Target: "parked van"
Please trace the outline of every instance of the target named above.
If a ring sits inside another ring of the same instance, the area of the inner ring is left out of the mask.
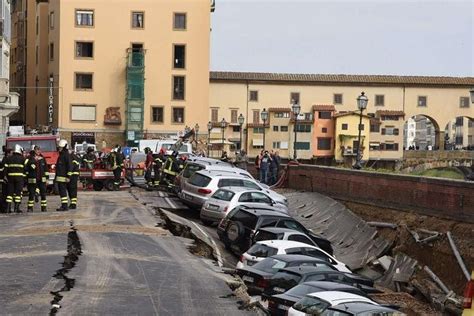
[[[172,139],[164,140],[153,139],[151,140],[145,139],[147,140],[140,140],[139,143],[139,152],[143,152],[146,147],[148,147],[154,152],[158,152],[163,148],[167,151],[167,155],[172,153],[170,149],[177,141]],[[179,153],[192,153],[192,145],[189,143],[183,143],[179,149],[178,150]]]

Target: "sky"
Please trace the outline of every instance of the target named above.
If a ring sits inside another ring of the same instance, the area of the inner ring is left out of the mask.
[[[295,73],[417,75],[450,76],[474,76],[474,0],[374,0],[368,1],[340,0],[216,0],[216,11],[212,14],[211,51],[211,71],[238,71]]]

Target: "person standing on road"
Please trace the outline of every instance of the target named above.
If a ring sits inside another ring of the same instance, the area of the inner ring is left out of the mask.
[[[153,166],[154,174],[153,185],[156,190],[158,188],[160,184],[161,172],[162,167],[165,161],[165,149],[161,148],[158,154],[153,155]]]
[[[13,151],[12,155],[7,157],[6,161],[4,166],[7,179],[7,196],[6,200],[7,204],[7,212],[11,214],[11,206],[14,201],[14,211],[17,213],[22,213],[20,207],[22,192],[24,186],[24,182],[25,160],[23,156],[23,149],[20,145],[16,144]]]
[[[42,154],[39,146],[35,146],[34,149],[35,153],[35,157],[37,164],[37,194],[39,190],[39,194],[41,199],[41,211],[46,213],[47,209],[47,200],[46,195],[47,187],[47,183],[49,179],[49,173],[47,164],[46,160]]]
[[[124,165],[124,160],[123,156],[121,152],[121,146],[117,145],[116,145],[111,154],[111,164],[113,172],[114,178],[114,188],[115,192],[120,190],[121,177]]]
[[[94,149],[93,147],[89,147],[87,150],[87,152],[84,156],[83,159],[84,167],[89,170],[91,170],[94,168],[95,160],[96,162],[96,157],[94,153]]]
[[[4,156],[0,163],[0,187],[1,191],[0,200],[0,213],[6,213],[7,209],[7,205],[6,201],[7,195],[7,185],[5,167],[5,162],[7,158],[11,153],[11,150],[6,148],[6,146],[3,146],[3,150]]]
[[[272,161],[271,162],[271,174],[272,176],[271,185],[274,185],[278,180],[280,164],[281,164],[281,159],[277,150],[274,154],[272,151],[271,157]]]
[[[69,181],[69,176],[71,169],[71,160],[68,149],[68,144],[66,140],[63,139],[59,141],[58,147],[59,155],[56,164],[56,172],[55,181],[58,187],[58,191],[61,199],[61,207],[55,210],[58,211],[68,211],[68,198],[67,185]]]
[[[147,189],[150,190],[153,188],[153,184],[152,173],[154,160],[153,158],[153,154],[152,150],[148,147],[146,147],[144,151],[146,155],[145,166],[145,178],[147,186]]]
[[[228,162],[229,161],[228,156],[226,151],[223,151],[222,155],[221,156],[220,160],[224,162]]]
[[[164,165],[162,175],[162,183],[164,183],[169,187],[167,188],[172,188],[174,184],[174,180],[178,173],[179,168],[177,162],[178,152],[174,151],[167,159]]]
[[[69,180],[67,187],[68,193],[70,200],[69,209],[76,209],[77,207],[77,199],[78,183],[80,172],[80,160],[78,156],[73,152],[70,153],[71,163],[71,169],[69,173],[68,172]]]
[[[37,162],[35,156],[35,151],[31,150],[28,157],[25,161],[25,172],[27,180],[28,199],[27,206],[27,212],[33,212],[33,208],[35,203],[35,198],[37,186]]]
[[[261,174],[260,178],[260,182],[267,184],[268,182],[268,175],[270,167],[272,160],[268,152],[269,151],[265,151],[260,161],[260,170]]]

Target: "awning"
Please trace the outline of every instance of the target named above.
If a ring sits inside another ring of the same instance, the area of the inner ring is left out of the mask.
[[[227,141],[229,140],[225,140],[223,143],[222,139],[220,140],[210,140],[210,142],[208,143],[213,144],[222,144],[222,143],[230,145],[234,143]]]
[[[253,139],[252,142],[253,146],[263,146],[263,139]]]

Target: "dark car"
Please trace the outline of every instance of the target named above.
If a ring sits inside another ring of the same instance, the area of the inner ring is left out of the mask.
[[[250,267],[246,267],[237,269],[237,273],[242,279],[247,287],[250,294],[261,294],[269,285],[269,279],[281,269],[290,267],[307,266],[317,267],[320,271],[337,271],[334,266],[323,260],[316,258],[303,255],[288,255],[276,255],[265,259]]]
[[[313,233],[307,229],[300,223],[288,215],[277,212],[270,206],[262,207],[248,206],[242,205],[235,208],[228,213],[226,217],[222,219],[218,226],[217,231],[219,238],[227,248],[231,249],[239,254],[243,253],[252,245],[255,234],[260,228],[267,227],[274,227],[287,228],[302,232],[312,239],[320,248],[332,255],[333,251],[331,244],[327,239],[319,235]]]
[[[367,278],[354,274],[345,272],[333,271],[321,271],[317,268],[306,266],[301,266],[299,267],[293,267],[282,269],[278,272],[269,280],[269,284],[262,294],[262,296],[268,298],[273,295],[277,294],[281,294],[285,292],[299,284],[310,281],[327,281],[347,284],[358,287],[367,293],[370,293],[370,289],[374,289],[374,293],[379,291],[373,288],[374,282]]]
[[[324,291],[338,291],[347,292],[363,296],[367,296],[367,293],[361,289],[348,284],[325,281],[310,281],[298,285],[294,287],[282,294],[278,294],[271,296],[268,300],[268,309],[273,316],[286,315],[289,308],[302,298],[307,294]],[[375,288],[374,291],[378,291]]]

